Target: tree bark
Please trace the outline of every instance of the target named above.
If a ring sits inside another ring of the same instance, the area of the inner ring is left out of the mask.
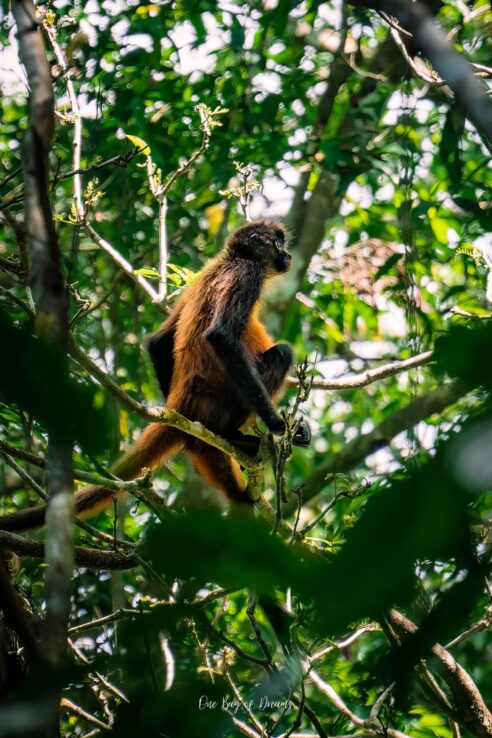
[[[61,271],[57,237],[49,197],[49,155],[54,127],[54,98],[50,72],[35,6],[31,0],[13,0],[12,9],[17,28],[20,59],[25,68],[29,86],[29,127],[23,140],[23,170],[25,190],[25,219],[24,226],[29,259],[30,285],[36,310],[35,322],[37,335],[49,348],[56,360],[61,360],[68,375],[68,362],[66,354],[68,323],[67,318],[68,298]],[[61,429],[49,429],[47,464],[48,485],[47,540],[45,555],[47,566],[45,585],[47,611],[44,626],[43,651],[45,658],[55,666],[59,666],[66,656],[68,620],[70,611],[71,581],[73,566],[73,499],[72,444]],[[51,730],[57,731],[58,698],[50,707]]]

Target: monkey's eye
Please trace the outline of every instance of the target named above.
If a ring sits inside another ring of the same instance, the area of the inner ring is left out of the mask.
[[[251,237],[251,241],[254,245],[259,246],[263,245],[264,243],[264,239],[261,235],[257,234],[252,234]]]

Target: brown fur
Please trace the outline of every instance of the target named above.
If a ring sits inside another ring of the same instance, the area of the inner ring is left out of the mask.
[[[204,268],[191,285],[186,288],[169,317],[155,334],[154,339],[172,337],[174,350],[168,352],[169,344],[165,344],[166,352],[173,354],[174,362],[170,369],[169,389],[166,406],[179,412],[189,419],[198,421],[217,434],[226,436],[228,430],[238,430],[251,415],[251,408],[242,400],[234,383],[228,375],[218,356],[203,334],[220,319],[225,305],[231,305],[241,323],[242,343],[254,365],[258,364],[262,355],[275,345],[258,317],[258,304],[264,280],[275,272],[262,262],[258,264],[258,280],[262,283],[250,285],[259,293],[253,305],[245,310],[239,298],[235,301],[237,287],[249,272],[245,271],[245,258],[233,256],[231,252],[242,233],[248,226],[234,234],[223,251]],[[246,501],[246,484],[236,460],[202,442],[177,430],[158,423],[152,423],[144,430],[134,446],[111,469],[114,474],[124,480],[129,480],[139,475],[144,468],[155,468],[170,456],[184,449],[189,455],[198,473],[211,485],[233,499]],[[76,512],[80,515],[91,515],[106,506],[120,494],[101,487],[92,487],[76,493]],[[42,525],[44,521],[45,508],[41,506],[0,518],[0,530],[21,530]],[[265,380],[265,389],[270,396],[279,394],[283,382]],[[274,228],[278,234],[279,224],[260,222],[257,227],[269,233]],[[256,268],[254,257],[247,263]],[[173,361],[171,357],[165,356],[163,361]]]

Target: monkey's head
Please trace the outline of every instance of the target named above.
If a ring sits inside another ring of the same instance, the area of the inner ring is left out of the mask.
[[[284,273],[290,268],[291,256],[285,248],[285,233],[283,228],[278,222],[261,220],[252,222],[240,228],[233,233],[226,244],[226,250],[230,257],[248,259],[260,263],[265,269],[267,276]]]

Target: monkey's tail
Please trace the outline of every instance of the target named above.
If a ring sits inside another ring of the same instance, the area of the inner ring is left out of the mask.
[[[113,465],[110,471],[124,481],[133,479],[139,475],[144,468],[154,469],[167,458],[181,449],[185,443],[185,436],[178,430],[159,423],[152,423],[144,430],[135,444],[124,456]],[[122,496],[124,491],[117,491],[98,486],[92,486],[75,493],[75,514],[80,517],[89,517],[108,505],[114,500]],[[9,515],[0,516],[0,530],[16,532],[41,527],[45,523],[46,506],[43,505],[25,509]]]

